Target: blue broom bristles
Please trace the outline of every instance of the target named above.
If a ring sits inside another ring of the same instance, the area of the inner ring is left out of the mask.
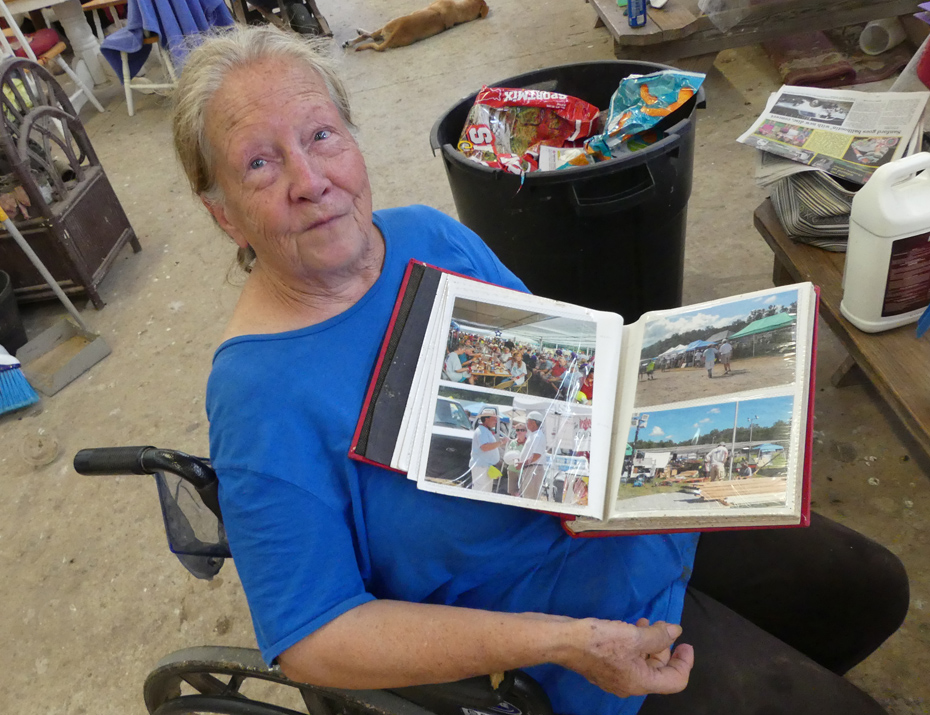
[[[17,366],[0,366],[0,413],[14,411],[38,402],[39,397],[29,384],[21,369]]]

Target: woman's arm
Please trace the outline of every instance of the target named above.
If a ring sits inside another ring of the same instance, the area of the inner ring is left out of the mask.
[[[679,645],[672,654],[669,649],[682,630],[677,626],[660,622],[650,625],[643,618],[637,625],[594,619],[578,619],[540,614],[512,614],[446,606],[382,600],[369,602],[351,609],[282,653],[278,661],[288,678],[324,686],[357,689],[373,689],[443,682],[545,663],[555,663],[575,671],[603,689],[620,696],[678,692],[686,686],[693,661],[693,651],[689,645]]]

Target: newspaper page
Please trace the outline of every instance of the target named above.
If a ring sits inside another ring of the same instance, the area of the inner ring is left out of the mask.
[[[787,85],[771,95],[762,115],[737,141],[863,185],[877,167],[903,156],[906,148],[911,142],[927,102],[930,92],[876,93],[822,89]]]

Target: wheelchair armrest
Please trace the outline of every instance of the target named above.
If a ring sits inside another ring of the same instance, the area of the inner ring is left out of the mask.
[[[535,715],[553,715],[550,702],[542,688],[533,678],[519,670],[503,673],[503,680],[495,689],[490,676],[480,676],[454,682],[392,689],[391,692],[424,708],[439,715],[458,715],[469,710],[493,709],[497,713],[508,714],[531,713]]]

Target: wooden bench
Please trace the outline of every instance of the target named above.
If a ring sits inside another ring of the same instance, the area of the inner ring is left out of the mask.
[[[820,314],[850,354],[832,376],[832,385],[840,387],[868,379],[926,454],[930,456],[930,380],[927,375],[930,364],[930,338],[917,339],[914,324],[872,335],[860,331],[841,315],[840,308],[845,254],[828,252],[808,245],[794,242],[783,230],[770,201],[766,200],[755,212],[754,220],[756,228],[774,252],[773,282],[778,286],[807,280],[821,287]]]
[[[763,3],[756,0],[748,7],[746,16],[728,31],[722,32],[698,8],[698,0],[672,0],[662,9],[649,9],[646,26],[632,29],[616,0],[587,0],[598,15],[598,26],[605,26],[614,39],[614,51],[617,58],[663,62],[702,55],[779,38],[797,33],[824,30],[914,13],[917,5],[913,0],[775,0]]]

